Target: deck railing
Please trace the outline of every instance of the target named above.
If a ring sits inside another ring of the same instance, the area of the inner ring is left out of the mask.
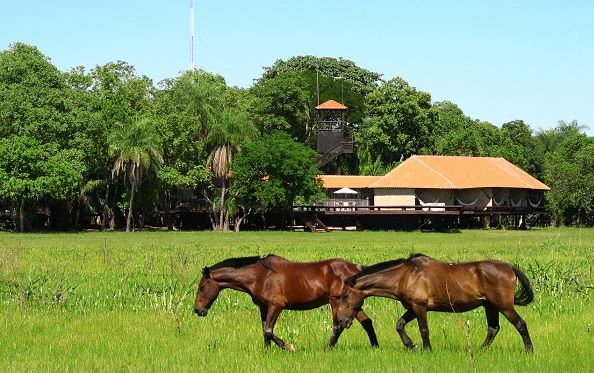
[[[529,206],[516,207],[510,206],[491,206],[476,208],[472,206],[452,205],[405,205],[391,206],[369,205],[367,200],[332,200],[323,205],[308,205],[294,206],[293,211],[306,212],[313,212],[325,214],[411,214],[452,215],[456,214],[463,215],[468,214],[472,215],[495,214],[514,214],[537,213],[544,213],[545,209],[544,206],[533,207]]]

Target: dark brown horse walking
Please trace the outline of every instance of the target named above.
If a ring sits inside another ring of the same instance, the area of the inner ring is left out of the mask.
[[[336,259],[306,263],[295,263],[275,255],[269,255],[265,258],[255,257],[235,258],[227,259],[210,267],[205,267],[199,285],[194,306],[195,313],[201,316],[206,316],[209,309],[217,298],[221,290],[229,288],[248,293],[260,310],[265,347],[269,347],[272,341],[280,347],[294,351],[296,346],[285,342],[274,334],[274,326],[282,310],[307,310],[316,308],[329,303],[332,309],[333,333],[326,347],[333,348],[343,330],[338,324],[336,316],[336,303],[342,292],[345,280],[359,272],[362,267],[341,259]],[[353,311],[353,315],[361,324],[367,333],[372,346],[377,348],[378,344],[372,322],[362,310],[359,308]]]
[[[513,305],[528,305],[533,299],[533,291],[525,274],[514,266],[503,262],[491,260],[454,264],[441,262],[421,254],[415,254],[406,259],[400,259],[379,263],[366,268],[347,280],[343,293],[338,303],[337,316],[341,327],[350,327],[355,312],[361,308],[366,297],[373,296],[391,298],[400,301],[407,310],[397,323],[396,329],[406,347],[411,348],[415,347],[405,330],[406,324],[416,318],[425,349],[431,349],[427,319],[427,311],[464,312],[483,306],[485,310],[487,321],[487,335],[482,347],[487,349],[499,331],[499,311],[503,314],[521,335],[527,352],[531,352],[533,347],[526,324],[515,310]],[[516,280],[521,286],[516,294]]]

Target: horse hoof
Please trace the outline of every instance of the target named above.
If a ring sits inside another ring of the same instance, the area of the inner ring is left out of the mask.
[[[288,350],[292,352],[296,352],[296,347],[292,344],[288,344],[284,347]]]

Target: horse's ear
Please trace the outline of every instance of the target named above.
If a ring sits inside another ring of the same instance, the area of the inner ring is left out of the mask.
[[[204,267],[202,272],[204,277],[209,278],[210,276],[210,271],[208,267]]]
[[[346,286],[353,287],[355,285],[356,281],[356,276],[352,276],[348,278],[344,281],[344,282]]]

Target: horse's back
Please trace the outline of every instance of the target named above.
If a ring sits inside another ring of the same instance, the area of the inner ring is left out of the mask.
[[[515,284],[515,275],[510,264],[493,260],[453,263],[438,261],[424,256],[424,258],[415,258],[416,262],[412,270],[411,280],[418,284],[412,286],[425,288],[428,302],[430,309],[449,311],[453,310],[462,311],[471,309],[481,305],[485,301],[499,303],[513,301],[513,291]]]
[[[265,260],[264,265],[275,272],[285,272],[290,276],[302,277],[303,276],[313,276],[323,274],[330,276],[339,278],[343,280],[357,273],[361,270],[361,266],[350,262],[340,258],[328,259],[320,261],[300,262],[291,261],[279,256],[273,255],[269,255]]]
[[[259,279],[262,299],[281,305],[288,309],[302,310],[316,308],[329,302],[329,297],[340,295],[343,285],[343,281],[360,270],[359,266],[341,259],[330,259],[321,261],[303,262],[293,262],[277,256],[269,256],[263,265],[269,270],[263,272]]]

